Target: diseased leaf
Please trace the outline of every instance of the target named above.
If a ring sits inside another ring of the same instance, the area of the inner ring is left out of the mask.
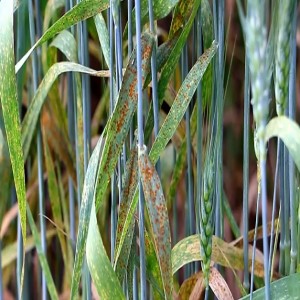
[[[139,149],[138,158],[139,170],[144,192],[145,200],[149,216],[151,226],[152,236],[154,240],[154,244],[157,257],[159,264],[166,299],[172,299],[172,284],[171,261],[171,236],[166,202],[164,197],[160,180],[158,175],[146,152],[146,148],[145,145],[143,149]]]
[[[216,44],[213,44],[211,48],[206,51],[198,60],[184,81],[175,99],[170,111],[165,120],[156,138],[149,155],[152,164],[155,164],[165,147],[172,137],[188,106],[205,71],[216,51]],[[133,198],[130,202],[120,239],[119,247],[116,250],[116,257],[119,255],[127,233],[127,231],[132,220],[138,201],[137,188]]]
[[[102,136],[98,141],[89,161],[84,181],[80,211],[80,217],[79,215],[80,224],[77,236],[76,253],[73,271],[71,290],[71,299],[75,299],[77,297],[81,272],[82,264],[84,256],[85,250],[86,240],[89,228],[92,207],[94,203],[95,186],[99,162],[103,147],[104,141]],[[93,249],[89,249],[87,252],[87,256],[90,257],[90,252]],[[89,218],[85,218],[87,211],[89,215]],[[97,229],[93,228],[91,229],[95,231]],[[91,271],[91,273],[95,271]]]
[[[177,128],[179,123],[183,117],[186,110],[207,68],[217,49],[217,44],[213,42],[212,46],[201,56],[186,77],[180,88],[171,108],[156,138],[149,155],[153,163],[158,160],[160,154],[166,146],[169,141],[172,137]]]
[[[212,290],[217,298],[218,299],[224,299],[233,300],[233,297],[231,292],[225,280],[220,273],[216,268],[212,267],[210,270],[209,285]]]
[[[130,59],[123,78],[121,89],[118,96],[118,100],[112,116],[105,128],[106,138],[100,162],[98,173],[100,174],[97,179],[96,190],[96,211],[98,210],[103,199],[104,194],[108,185],[110,177],[115,167],[123,145],[129,131],[131,120],[136,109],[137,103],[137,89],[136,85],[137,79],[137,75],[135,57],[135,50]],[[79,281],[79,275],[83,261],[83,255],[85,248],[87,236],[87,232],[91,211],[91,199],[89,203],[85,200],[81,204],[75,260],[75,269],[72,286],[72,296],[77,292]],[[149,71],[152,46],[154,41],[153,36],[149,34],[142,35],[142,54],[143,58],[142,65],[144,79]],[[84,191],[83,192],[83,197],[87,197]],[[87,176],[85,181],[88,182]]]
[[[57,34],[62,31],[76,24],[81,21],[85,20],[108,8],[110,1],[108,0],[83,0],[76,5],[64,15],[50,27],[23,57],[16,65],[15,70],[16,74],[22,66],[34,50],[45,42],[52,38]]]
[[[101,299],[125,299],[121,286],[115,273],[113,269],[110,261],[107,255],[104,247],[102,241],[98,227],[96,216],[95,207],[95,203],[96,202],[92,201],[92,208],[90,221],[87,240],[87,247],[86,251],[87,259],[88,266],[94,283],[97,289],[99,295]]]
[[[13,23],[13,1],[9,0],[2,0],[0,3],[0,74],[5,74],[0,81],[0,95],[2,108],[2,112],[5,128],[13,175],[18,202],[23,240],[23,244],[26,245],[26,197],[25,182],[24,161],[21,140],[21,129],[19,111],[19,106],[17,94],[17,89],[16,78],[14,70],[14,46]],[[24,262],[23,264],[21,278],[21,290],[23,285],[24,271]],[[23,250],[23,259],[25,254]]]
[[[107,187],[112,173],[116,165],[117,161],[130,128],[131,121],[137,105],[137,75],[136,56],[135,51],[133,51],[125,72],[123,78],[122,85],[117,98],[117,103],[112,116],[109,121],[107,127],[107,138],[100,164],[100,171],[101,175],[97,184],[96,203],[96,211],[98,210]],[[146,76],[150,70],[150,61],[153,43],[154,43],[154,37],[149,33],[143,35],[141,40],[142,58],[142,77],[144,82]]]
[[[53,83],[57,78],[61,74],[67,72],[79,72],[88,74],[93,76],[97,76],[101,77],[106,76],[106,72],[100,71],[96,71],[78,64],[70,62],[61,62],[57,63],[51,67],[43,79],[34,97],[30,103],[22,124],[22,141],[24,156],[25,160],[27,158],[32,139],[36,126],[39,114],[49,91]]]
[[[174,31],[174,34],[169,34],[169,39],[175,38],[176,44],[171,48],[171,52],[168,57],[168,59],[163,68],[161,72],[160,78],[158,82],[158,93],[159,107],[160,107],[164,98],[165,92],[169,83],[171,77],[175,70],[183,48],[187,40],[189,34],[201,0],[188,1],[182,0],[177,4],[175,10],[175,14],[173,20],[176,16],[176,11],[181,9],[181,5],[185,6],[181,13],[184,21],[180,26],[178,30]],[[148,141],[152,131],[154,119],[153,114],[153,105],[151,105],[151,108],[148,114],[147,119],[145,126],[145,140]],[[189,4],[186,8],[185,3]]]
[[[125,221],[128,208],[130,204],[129,200],[133,197],[138,180],[138,154],[135,140],[131,151],[130,156],[126,164],[124,175],[124,180],[122,186],[123,187],[119,212],[118,219],[117,229],[116,244],[117,249],[120,241],[120,234],[123,229],[123,225]],[[130,253],[132,246],[132,241],[134,233],[135,224],[135,220],[133,219],[127,232],[127,235],[125,240],[121,251],[122,255],[114,258],[114,269],[121,284],[124,278],[128,263]]]
[[[219,238],[213,235],[212,244],[212,261],[220,265],[238,270],[243,270],[244,266],[243,257],[244,257],[243,250],[239,248],[235,247]],[[201,255],[199,250],[200,248],[199,235],[192,235],[182,240],[175,245],[172,250],[172,270],[173,274],[179,270],[183,266],[191,262],[196,261],[202,260]],[[264,274],[264,267],[262,262],[255,260],[254,269],[254,274],[262,278]],[[252,259],[249,257],[249,272],[251,269]]]

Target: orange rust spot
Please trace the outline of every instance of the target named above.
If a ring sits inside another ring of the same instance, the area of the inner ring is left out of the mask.
[[[128,107],[128,103],[127,100],[124,104],[123,108],[120,112],[120,116],[118,120],[117,119],[116,128],[117,132],[120,132],[123,126],[125,118],[126,118],[127,113],[129,109]]]
[[[136,93],[137,95],[136,90],[137,82],[137,78],[135,78],[132,82],[129,87],[129,97],[132,98],[136,97]]]
[[[146,59],[146,58],[150,57],[152,48],[150,47],[152,46],[147,45],[146,47],[145,45],[144,52],[142,54],[142,59]]]

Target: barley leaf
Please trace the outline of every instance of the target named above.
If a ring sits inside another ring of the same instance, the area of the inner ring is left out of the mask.
[[[111,118],[105,128],[106,134],[106,139],[101,157],[100,164],[98,172],[100,175],[97,180],[96,195],[96,211],[98,210],[103,199],[104,194],[108,185],[110,177],[115,167],[118,158],[121,152],[123,144],[127,136],[133,115],[136,109],[137,101],[137,89],[136,85],[137,79],[137,75],[135,57],[135,50],[130,59],[124,75],[122,85],[118,97],[116,107]],[[76,272],[74,272],[72,287],[72,295],[77,292],[79,280],[79,273],[81,269],[86,242],[88,226],[92,207],[91,204],[86,201],[81,204],[76,252],[75,263]],[[153,36],[149,34],[145,34],[142,38],[142,51],[143,59],[142,66],[144,79],[149,70],[151,53],[153,42]],[[83,196],[85,196],[83,191]]]
[[[56,288],[51,274],[47,259],[41,244],[39,233],[36,226],[32,215],[30,209],[29,205],[27,205],[27,212],[28,220],[32,233],[34,239],[35,245],[38,255],[39,260],[43,271],[43,273],[46,279],[47,288],[49,293],[52,300],[59,299],[58,296]]]
[[[213,235],[212,242],[212,261],[220,265],[238,270],[243,270],[244,266],[243,257],[244,257],[243,250],[239,248],[235,247],[219,238]],[[191,262],[196,261],[202,260],[201,254],[199,250],[200,248],[199,235],[192,235],[182,240],[175,245],[172,250],[172,273],[174,274],[183,266]],[[264,274],[264,267],[262,262],[255,260],[254,274],[262,278]],[[250,271],[251,269],[251,258],[248,264]]]
[[[1,252],[1,258],[2,268],[4,268],[8,266],[17,259],[17,250],[18,244],[17,246],[17,241],[14,242],[6,246]],[[34,237],[32,236],[28,236],[27,239],[25,249],[25,253],[27,253],[31,251],[35,246]],[[56,230],[54,229],[48,229],[46,233],[46,239],[49,240],[56,234]]]
[[[181,86],[170,110],[165,120],[153,145],[149,155],[152,161],[152,162],[156,162],[160,154],[164,149],[176,130],[201,80],[206,70],[209,65],[211,60],[216,53],[217,45],[214,41],[212,46],[201,56],[193,67],[188,74]]]
[[[84,0],[80,2],[64,15],[49,28],[36,43],[23,57],[16,65],[16,74],[22,66],[34,50],[34,49],[50,39],[60,32],[78,23],[79,22],[89,18],[106,9],[109,7],[109,0]]]
[[[265,136],[265,140],[266,142],[271,138],[276,136],[280,138],[284,143],[288,149],[290,154],[292,157],[299,171],[300,171],[300,155],[299,157],[300,149],[300,129],[296,122],[284,116],[274,118],[267,124]]]
[[[172,298],[172,285],[171,262],[171,236],[166,202],[164,197],[160,180],[158,175],[146,152],[146,147],[143,149],[139,149],[138,163],[145,199],[150,221],[152,234],[156,253],[160,268],[161,275],[163,282],[165,296],[168,300]]]
[[[276,300],[278,300],[299,299],[300,273],[297,273],[287,276],[275,281],[270,284],[270,289],[271,299]],[[265,299],[265,288],[261,288],[253,292],[253,296],[251,299],[250,295],[244,296],[246,297],[241,298],[241,300],[246,300],[250,299],[257,300],[261,300]]]
[[[96,216],[95,207],[95,203],[96,202],[92,201],[92,207],[88,233],[87,240],[87,244],[86,253],[88,266],[94,283],[101,299],[125,299],[121,286],[115,273],[111,265],[111,263],[106,253],[106,251],[103,245],[98,226]]]
[[[75,299],[77,297],[82,265],[85,249],[86,238],[88,233],[90,220],[90,215],[94,199],[96,179],[97,176],[98,166],[104,142],[102,136],[98,141],[96,146],[91,156],[87,169],[84,181],[83,189],[82,194],[82,199],[80,211],[80,223],[77,238],[76,249],[76,253],[73,271],[71,290],[71,299]],[[90,252],[93,249],[89,249],[86,255],[90,257]],[[84,218],[87,211],[89,214],[89,218]],[[93,227],[92,230],[96,230]]]
[[[49,91],[52,85],[59,75],[66,72],[79,72],[101,77],[103,76],[107,76],[107,72],[100,71],[96,71],[78,64],[70,62],[61,62],[53,65],[46,74],[41,83],[34,97],[30,103],[22,124],[22,142],[25,160],[27,158],[30,146],[40,112]]]
[[[98,210],[109,181],[111,175],[116,165],[120,153],[130,128],[130,124],[137,105],[137,67],[135,59],[136,55],[134,50],[132,54],[123,77],[122,85],[118,95],[116,107],[108,124],[107,131],[107,140],[104,147],[103,154],[100,165],[100,173],[101,175],[97,184],[96,203],[96,210]],[[154,37],[150,34],[144,34],[141,41],[142,47],[142,62],[143,82],[150,69],[150,61]]]
[[[117,233],[116,240],[116,248],[118,248],[120,240],[120,234],[123,230],[123,227],[130,202],[129,200],[133,197],[138,180],[138,156],[136,144],[136,140],[135,140],[131,151],[130,156],[126,164],[126,169],[125,167],[122,195],[121,197],[122,201],[120,204],[120,209],[118,217]],[[125,240],[121,251],[122,255],[114,258],[114,266],[115,270],[120,282],[123,282],[124,277],[127,266],[131,248],[134,231],[134,227],[135,223],[133,219],[127,232],[127,236]]]
[[[0,73],[5,74],[0,81],[0,94],[3,118],[5,127],[8,146],[16,191],[18,202],[23,240],[23,244],[26,245],[26,199],[25,182],[24,161],[21,140],[21,129],[19,111],[19,106],[17,94],[17,89],[16,78],[14,70],[14,46],[13,23],[13,1],[7,0],[0,1]],[[24,265],[23,263],[21,279],[21,288],[23,284],[24,272]],[[23,250],[23,257],[25,253]]]
[[[201,81],[206,69],[214,55],[216,50],[216,44],[213,43],[212,47],[207,50],[198,60],[184,81],[175,99],[170,111],[165,120],[158,134],[150,152],[149,156],[152,163],[155,164],[165,147],[172,137],[182,118],[193,96],[200,81]],[[116,250],[116,257],[119,255],[127,233],[127,231],[131,223],[136,207],[138,200],[138,194],[136,191],[130,203],[124,224],[120,239],[119,246]]]

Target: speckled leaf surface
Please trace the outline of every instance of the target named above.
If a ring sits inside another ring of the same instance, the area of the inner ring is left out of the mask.
[[[210,287],[214,293],[218,300],[219,299],[225,299],[232,300],[234,299],[230,290],[225,280],[218,270],[214,267],[213,266],[210,270],[210,274],[209,283]]]
[[[46,99],[48,93],[52,85],[59,75],[66,72],[79,72],[89,74],[93,76],[100,76],[98,77],[106,76],[106,72],[100,71],[96,71],[78,64],[70,62],[60,62],[52,66],[46,74],[41,83],[34,97],[30,103],[22,124],[22,141],[24,156],[25,160],[27,158],[32,139],[36,126],[41,109]]]
[[[104,141],[102,136],[98,141],[89,161],[84,181],[80,211],[80,217],[79,215],[80,224],[78,229],[75,260],[73,270],[72,282],[71,289],[71,299],[75,299],[77,297],[81,272],[85,250],[86,241],[88,233],[91,214],[92,207],[94,201],[95,187],[99,162],[103,146]],[[93,227],[92,230],[96,230]],[[88,218],[85,217],[88,215]]]
[[[213,236],[212,243],[212,261],[220,265],[238,270],[243,270],[244,266],[243,259],[244,254],[242,249],[233,246],[217,237]],[[191,262],[201,260],[199,236],[197,235],[192,235],[182,240],[175,245],[172,250],[172,273],[174,274],[183,266]],[[257,260],[255,260],[254,274],[260,277],[263,277],[264,271],[263,263]],[[251,259],[249,259],[249,270],[251,270]]]
[[[155,247],[148,232],[145,230],[144,234],[145,236],[145,243],[146,265],[146,275],[153,288],[153,295],[154,299],[165,299],[164,294],[163,282],[161,274],[160,268],[155,249]]]
[[[22,66],[34,50],[34,49],[50,39],[60,32],[74,25],[83,20],[87,19],[108,8],[110,0],[84,0],[80,2],[69,11],[65,14],[48,29],[36,43],[23,57],[16,65],[15,70],[16,74]]]
[[[159,132],[150,152],[149,156],[152,163],[155,164],[165,147],[172,137],[181,120],[196,89],[199,83],[202,79],[203,74],[205,71],[215,53],[216,49],[216,45],[215,44],[209,49],[199,58],[197,63],[192,69],[186,78],[176,97],[169,113]],[[138,194],[136,191],[133,198],[130,202],[129,208],[123,228],[120,239],[120,247],[122,247],[126,234],[132,219],[136,208],[138,200]]]
[[[276,300],[288,300],[292,299],[295,300],[300,299],[299,286],[300,288],[300,273],[297,273],[287,276],[275,281],[270,284],[270,289],[271,299]],[[254,291],[252,300],[261,300],[265,299],[265,288],[262,288],[255,291]],[[246,300],[250,299],[250,295],[248,295],[240,299],[245,300]]]
[[[73,62],[77,62],[77,50],[76,52],[77,46],[76,41],[74,37],[71,32],[67,30],[64,30],[58,34],[53,40],[50,45],[50,47],[55,47],[59,49],[66,57],[69,61]]]
[[[0,224],[2,224],[3,217],[5,212],[8,201],[11,193],[12,173],[9,152],[7,142],[4,125],[1,106],[0,107],[0,176],[1,180],[0,199],[1,199],[0,204]]]
[[[26,195],[25,182],[24,161],[21,140],[21,128],[19,112],[19,105],[17,95],[17,87],[14,69],[14,46],[13,23],[13,1],[9,0],[2,0],[0,3],[0,74],[2,74],[0,82],[0,94],[3,118],[4,122],[7,140],[14,180],[19,209],[24,246],[26,243]],[[22,272],[21,285],[23,284],[24,268],[23,264]]]
[[[284,116],[274,118],[267,124],[265,136],[266,143],[270,138],[275,137],[279,137],[283,141],[294,161],[299,171],[300,171],[300,127],[292,120]]]
[[[120,234],[123,230],[123,226],[126,219],[126,216],[129,209],[130,201],[129,201],[133,196],[137,185],[138,179],[138,157],[136,143],[136,139],[131,150],[130,156],[127,162],[124,174],[123,187],[122,193],[119,213],[118,217],[117,232],[115,249],[118,251],[115,251],[114,266],[117,275],[120,282],[123,282],[128,263],[132,242],[134,230],[135,220],[133,219],[130,225],[125,239],[121,249],[119,249],[120,239]],[[119,254],[122,253],[122,255]]]
[[[165,92],[169,83],[171,77],[175,70],[184,46],[188,37],[194,20],[201,1],[202,0],[188,1],[183,0],[178,3],[176,7],[175,11],[183,4],[185,8],[185,2],[188,3],[188,8],[183,10],[181,12],[184,23],[181,23],[180,28],[174,33],[174,37],[176,41],[175,45],[174,45],[162,70],[158,83],[158,94],[159,106],[161,105],[164,98]],[[154,119],[153,118],[153,110],[152,106],[147,117],[145,128],[145,140],[147,140],[151,131],[152,131]],[[169,35],[169,38],[172,39],[173,35]],[[174,15],[173,21],[175,17]]]
[[[146,152],[146,146],[142,149],[139,149],[138,160],[139,170],[144,193],[146,206],[147,208],[151,226],[152,236],[154,240],[155,249],[160,268],[161,275],[166,299],[171,299],[172,297],[171,249],[171,238],[169,221],[167,207],[162,188],[159,176],[158,175]]]
[[[153,145],[149,155],[152,161],[152,162],[156,162],[160,154],[166,146],[169,141],[172,137],[178,126],[200,82],[211,60],[215,54],[218,45],[214,42],[211,47],[207,50],[205,52],[198,60],[186,77],[180,88],[171,108],[165,120]]]
[[[177,4],[179,0],[154,0],[152,1],[153,7],[153,12],[154,20],[158,20],[163,18],[167,16],[176,5]],[[141,18],[142,24],[146,24],[147,23],[149,19],[148,0],[141,0]],[[135,24],[135,9],[133,9],[131,18],[132,20],[132,24]],[[128,29],[128,25],[127,23],[124,31],[125,35],[125,37],[126,37]],[[134,35],[135,31],[135,26],[132,26],[132,32]]]
[[[112,173],[116,165],[120,153],[130,128],[132,118],[137,106],[137,69],[135,57],[137,57],[134,50],[125,71],[121,88],[117,98],[117,103],[112,116],[107,126],[107,138],[103,152],[99,171],[101,175],[97,184],[96,203],[96,211],[98,210],[109,182]],[[150,34],[144,34],[141,39],[142,59],[142,79],[144,83],[146,75],[150,72],[150,61],[153,43],[154,43],[154,37]]]
[[[97,222],[95,208],[95,204],[93,200],[87,240],[87,245],[86,254],[88,266],[90,271],[93,282],[101,299],[125,299],[121,286],[115,273],[113,269],[110,261],[107,255],[102,241]]]

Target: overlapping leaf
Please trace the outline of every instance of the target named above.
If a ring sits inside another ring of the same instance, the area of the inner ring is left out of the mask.
[[[36,48],[53,37],[60,32],[76,24],[81,21],[91,17],[104,10],[109,7],[109,0],[84,0],[80,2],[64,15],[49,28],[36,43],[23,57],[16,65],[16,74],[22,66],[34,50]]]
[[[4,122],[8,146],[16,191],[18,201],[23,239],[24,244],[26,244],[26,201],[25,180],[24,163],[21,140],[21,130],[19,111],[19,105],[17,95],[17,87],[14,69],[14,47],[13,24],[13,1],[7,0],[0,1],[0,73],[5,74],[0,81],[0,95]],[[21,279],[21,287],[23,283],[24,269],[24,263],[23,265]]]
[[[266,143],[270,138],[275,137],[279,137],[283,141],[294,161],[299,171],[300,171],[300,129],[298,125],[292,120],[284,116],[279,117],[275,117],[267,124],[265,138]]]
[[[156,253],[160,268],[161,275],[163,282],[165,296],[168,300],[172,298],[172,285],[171,262],[171,236],[166,202],[164,197],[160,180],[158,175],[146,152],[146,146],[142,149],[139,149],[139,159],[138,157],[139,168],[145,199],[150,221],[152,234],[154,242]]]
[[[183,266],[191,262],[196,261],[202,260],[201,254],[199,250],[200,248],[199,236],[195,235],[183,239],[173,247],[172,252],[172,272],[173,274],[179,270]],[[223,266],[232,268],[237,270],[241,270],[244,268],[243,257],[243,250],[235,247],[227,243],[221,239],[213,236],[212,243],[212,261]],[[256,260],[254,270],[254,274],[260,277],[263,277],[264,271],[263,263]],[[249,259],[249,270],[251,270],[251,259]]]
[[[170,111],[165,120],[151,149],[149,156],[152,163],[155,164],[165,147],[172,137],[182,118],[188,106],[205,71],[216,51],[216,44],[214,42],[212,47],[207,50],[198,60],[184,81],[175,99]],[[116,248],[116,257],[120,255],[122,246],[126,236],[126,234],[134,214],[138,200],[138,193],[136,192],[130,203],[126,216],[126,218],[121,235],[120,240],[119,247]]]
[[[129,130],[131,121],[137,105],[137,89],[136,85],[137,79],[137,73],[135,59],[135,50],[130,59],[124,75],[120,92],[119,92],[117,104],[112,116],[105,128],[106,138],[102,153],[98,172],[99,174],[96,186],[96,197],[95,201],[96,211],[98,210],[109,182],[110,177],[115,167],[123,145]],[[89,223],[92,206],[91,199],[88,201],[82,201],[81,205],[79,223],[74,272],[72,287],[72,296],[77,292],[79,281],[79,274],[82,265],[86,242],[88,225]],[[142,61],[143,79],[149,71],[152,46],[154,41],[153,36],[149,34],[145,34],[142,38]],[[82,197],[87,198],[85,190]],[[86,177],[85,181],[89,184],[89,181]]]

